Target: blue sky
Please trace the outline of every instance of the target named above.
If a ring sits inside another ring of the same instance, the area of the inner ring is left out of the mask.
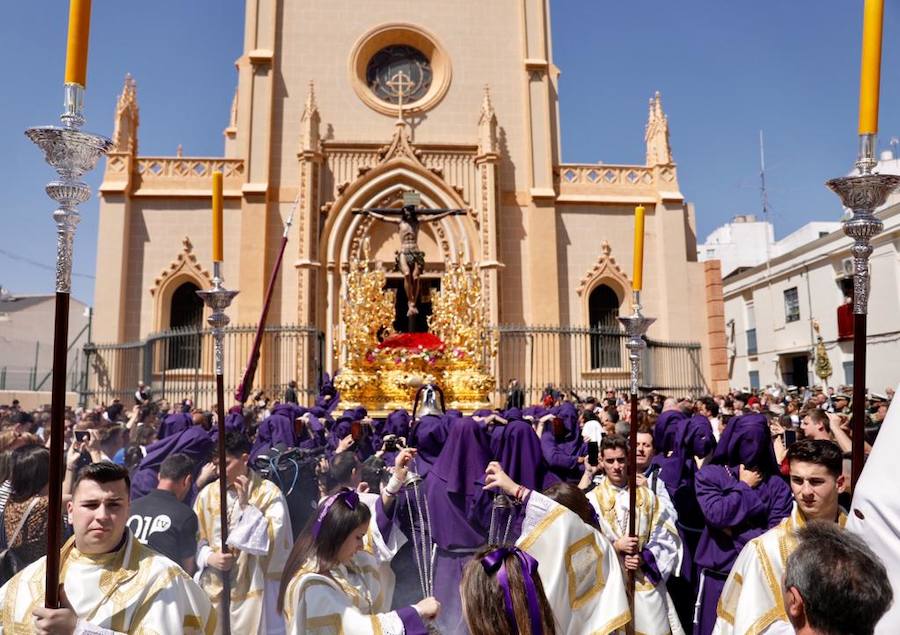
[[[758,130],[765,130],[770,206],[778,238],[811,220],[834,220],[840,217],[839,200],[822,185],[826,179],[845,173],[854,161],[862,0],[645,0],[626,2],[591,0],[551,0],[555,62],[562,72],[560,90],[563,160],[571,162],[643,163],[647,98],[659,89],[667,112],[682,191],[696,206],[699,239],[736,214],[760,212]],[[219,155],[236,78],[233,63],[242,51],[244,4],[241,0],[166,0],[150,3],[127,0],[94,0],[86,129],[110,135],[114,108],[126,71],[136,76],[141,114],[139,141],[141,154],[173,154],[180,143],[186,155]],[[29,126],[59,122],[68,2],[61,0],[9,2],[0,26],[0,48],[6,80],[0,94],[0,189],[4,196],[0,216],[0,284],[18,293],[52,292],[56,234],[51,218],[53,204],[42,189],[54,175],[22,133]],[[886,0],[880,148],[900,132],[900,0]],[[97,198],[82,206],[82,218],[77,235],[73,294],[80,299],[92,302],[97,230]],[[101,168],[86,178],[96,193]]]

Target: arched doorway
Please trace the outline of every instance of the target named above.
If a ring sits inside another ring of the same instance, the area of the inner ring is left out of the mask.
[[[599,284],[591,291],[588,300],[588,310],[589,318],[591,369],[620,367],[622,362],[620,329],[617,318],[619,314],[620,299],[612,288],[604,284]]]
[[[198,368],[200,363],[201,341],[199,330],[202,325],[203,307],[203,302],[197,294],[199,287],[191,282],[184,282],[172,294],[170,303],[169,322],[169,329],[177,332],[168,340],[167,369],[184,368]]]

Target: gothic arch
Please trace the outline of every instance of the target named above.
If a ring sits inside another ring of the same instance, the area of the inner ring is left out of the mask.
[[[601,285],[605,285],[611,289],[620,300],[619,315],[623,314],[631,309],[631,282],[628,277],[611,254],[611,247],[608,241],[603,240],[601,244],[601,254],[593,268],[582,277],[576,292],[581,297],[582,309],[582,318],[583,324],[590,326],[590,299],[592,291]]]
[[[185,236],[182,242],[184,248],[157,277],[149,291],[154,300],[154,324],[153,331],[158,332],[168,329],[171,321],[171,309],[172,297],[176,290],[186,283],[192,283],[201,289],[212,287],[212,278],[209,272],[199,264],[189,237]]]

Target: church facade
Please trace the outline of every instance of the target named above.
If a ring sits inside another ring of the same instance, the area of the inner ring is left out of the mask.
[[[561,162],[558,80],[560,70],[553,64],[548,0],[462,0],[425,3],[385,0],[362,10],[355,0],[246,0],[244,53],[237,61],[238,81],[221,157],[153,157],[138,154],[139,118],[135,81],[128,79],[118,103],[113,142],[102,182],[93,340],[108,343],[136,342],[171,328],[199,323],[201,309],[188,300],[194,289],[211,286],[210,173],[224,171],[226,286],[241,290],[229,311],[233,324],[256,324],[263,306],[267,279],[279,250],[283,229],[293,211],[286,252],[273,297],[268,324],[310,326],[323,334],[322,370],[339,370],[340,300],[349,261],[367,249],[371,259],[384,263],[390,282],[400,283],[392,265],[399,242],[395,226],[353,213],[362,207],[400,207],[404,192],[416,191],[425,207],[467,210],[421,227],[418,241],[425,258],[424,278],[437,281],[447,262],[462,258],[479,269],[490,324],[565,329],[593,327],[631,311],[630,288],[634,205],[647,207],[643,312],[656,318],[648,337],[661,342],[699,343],[698,363],[707,388],[717,390],[727,378],[721,284],[716,263],[697,263],[693,209],[682,196],[669,142],[668,124],[658,93],[649,101],[645,165],[569,164]],[[549,381],[571,355],[556,352],[539,381]],[[591,375],[598,361],[590,359],[573,371]],[[525,370],[503,371],[502,346],[498,382]]]

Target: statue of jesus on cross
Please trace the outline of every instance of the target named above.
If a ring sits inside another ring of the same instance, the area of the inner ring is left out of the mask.
[[[424,270],[424,253],[418,247],[419,222],[432,222],[451,215],[463,215],[467,213],[465,209],[429,209],[417,208],[421,198],[417,192],[406,192],[404,196],[404,204],[402,208],[375,208],[354,210],[354,213],[369,216],[382,221],[398,225],[401,243],[401,247],[396,253],[395,261],[396,269],[404,276],[404,287],[407,297],[407,316],[411,332],[418,310],[416,306],[420,290],[420,278]]]

